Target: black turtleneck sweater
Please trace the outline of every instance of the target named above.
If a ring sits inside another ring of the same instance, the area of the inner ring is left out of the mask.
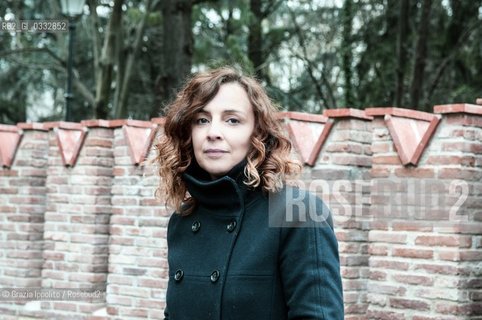
[[[302,204],[293,205],[295,214],[288,215],[298,217],[302,209],[323,211],[326,217],[327,210],[319,198],[294,188],[287,188],[276,194],[265,194],[259,189],[252,190],[243,183],[245,160],[221,178],[214,180],[195,163],[182,175],[189,192],[196,201],[195,210],[188,216],[173,214],[169,222],[167,239],[168,245],[169,280],[166,301],[165,318],[171,320],[221,320],[343,319],[343,302],[337,243],[331,224],[331,218],[321,223],[280,223],[287,215],[286,208],[291,208],[290,199],[301,199]],[[316,216],[323,216],[318,211]]]

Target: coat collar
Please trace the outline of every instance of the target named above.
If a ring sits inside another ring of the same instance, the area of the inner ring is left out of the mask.
[[[244,172],[247,162],[246,158],[236,165],[224,176],[211,181],[209,174],[198,165],[196,161],[191,164],[182,177],[186,185],[190,195],[195,199],[196,203],[200,206],[212,209],[226,209],[230,211],[236,211],[244,208],[246,198],[250,192],[249,188],[244,183],[245,176]]]

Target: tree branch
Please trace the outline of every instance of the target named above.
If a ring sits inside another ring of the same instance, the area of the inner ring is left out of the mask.
[[[60,71],[67,72],[66,62],[56,55],[53,51],[48,48],[26,48],[18,49],[7,51],[0,52],[0,57],[4,56],[21,54],[25,53],[44,52],[51,56],[57,64],[49,65],[44,65],[34,64],[30,63],[26,64],[17,60],[18,59],[13,59],[16,63],[24,66],[30,68],[35,68],[44,70],[47,69]],[[95,99],[91,92],[80,80],[77,70],[74,70],[74,86],[89,103],[93,105],[95,101]]]
[[[136,31],[135,39],[133,43],[132,48],[128,55],[124,74],[122,78],[121,88],[119,96],[117,103],[114,107],[115,109],[114,116],[117,118],[124,117],[126,116],[125,111],[127,103],[128,92],[128,88],[133,71],[136,57],[140,49],[147,19],[151,11],[153,6],[155,6],[157,1],[151,2],[151,0],[147,0],[146,6],[146,10],[137,26]]]
[[[101,51],[101,43],[100,36],[99,32],[100,24],[96,9],[97,7],[97,0],[88,0],[89,11],[90,11],[92,34],[93,51],[94,63],[94,79],[97,79],[98,75],[97,73]]]
[[[285,1],[283,0],[279,0],[277,1],[269,1],[269,3],[267,7],[262,12],[262,19],[264,19],[266,18],[275,11],[276,11],[279,6]]]
[[[321,76],[321,79],[327,88],[328,93],[330,98],[330,104],[328,101],[323,91],[323,85],[319,82],[314,73],[316,68],[313,64],[313,62],[309,59],[306,47],[304,36],[300,26],[298,24],[294,12],[290,9],[290,15],[295,26],[295,30],[298,36],[299,41],[302,51],[303,55],[300,59],[305,62],[307,72],[315,87],[315,90],[320,100],[325,103],[326,108],[332,108],[336,106],[334,96],[330,85],[326,76],[323,71],[320,72]]]
[[[457,40],[455,45],[451,46],[451,50],[449,54],[442,60],[434,74],[435,75],[429,87],[428,94],[425,100],[426,103],[428,103],[440,81],[445,70],[450,61],[452,61],[458,52],[460,48],[460,44],[466,41],[469,37],[471,33],[481,26],[480,22],[478,20],[477,22],[468,27],[461,35]]]

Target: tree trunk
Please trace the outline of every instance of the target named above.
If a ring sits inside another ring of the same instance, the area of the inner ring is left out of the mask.
[[[421,17],[419,22],[418,37],[416,48],[415,60],[411,85],[411,107],[415,109],[423,110],[429,107],[424,108],[420,107],[419,104],[421,93],[423,87],[424,73],[427,55],[427,45],[428,35],[430,20],[430,14],[432,2],[431,0],[425,0],[423,1]]]
[[[123,0],[115,0],[112,14],[109,22],[99,63],[100,64],[99,68],[98,77],[96,80],[96,95],[94,108],[96,119],[105,119],[109,117],[109,109],[108,104],[109,100],[114,62],[116,54],[115,52],[116,46],[117,34],[120,32],[122,16],[122,10]]]
[[[263,66],[264,60],[263,53],[262,32],[262,28],[261,24],[263,19],[262,4],[262,0],[250,0],[250,10],[252,14],[250,21],[249,27],[248,44],[248,57],[252,64],[256,75],[261,81],[264,77]]]
[[[192,0],[162,0],[163,28],[163,41],[164,53],[161,74],[159,81],[159,90],[161,101],[165,102],[172,99],[183,83],[186,77],[190,74],[191,70],[193,50],[193,39],[191,17],[193,3]]]
[[[98,4],[97,5],[97,0],[89,0],[87,1],[89,8],[90,14],[89,16],[91,24],[92,43],[93,47],[94,71],[94,79],[98,79],[98,69],[101,51],[101,43],[99,30],[100,28],[100,24],[96,9]]]
[[[402,0],[400,4],[398,27],[397,50],[397,69],[396,88],[395,103],[395,107],[402,107],[403,103],[404,87],[404,80],[406,64],[407,53],[406,42],[408,31],[408,16],[409,0]]]
[[[342,22],[343,26],[342,39],[342,64],[345,86],[345,106],[350,107],[354,105],[353,93],[352,88],[352,69],[351,65],[353,61],[352,50],[351,46],[352,42],[351,36],[352,30],[353,8],[353,4],[352,0],[345,0],[345,2],[342,11]]]

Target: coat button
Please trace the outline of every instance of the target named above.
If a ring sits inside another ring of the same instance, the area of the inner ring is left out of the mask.
[[[199,221],[195,221],[194,223],[193,221],[192,228],[192,232],[195,233],[198,231],[199,231],[200,227],[201,227],[201,223]]]
[[[176,282],[182,281],[180,280],[182,279],[184,274],[182,270],[178,269],[175,273],[174,278]]]
[[[214,270],[216,271],[213,271],[210,277],[211,282],[214,283],[219,279],[220,274],[218,270]]]
[[[228,232],[231,232],[235,230],[237,223],[234,219],[233,221],[232,221],[228,224],[226,228]]]

